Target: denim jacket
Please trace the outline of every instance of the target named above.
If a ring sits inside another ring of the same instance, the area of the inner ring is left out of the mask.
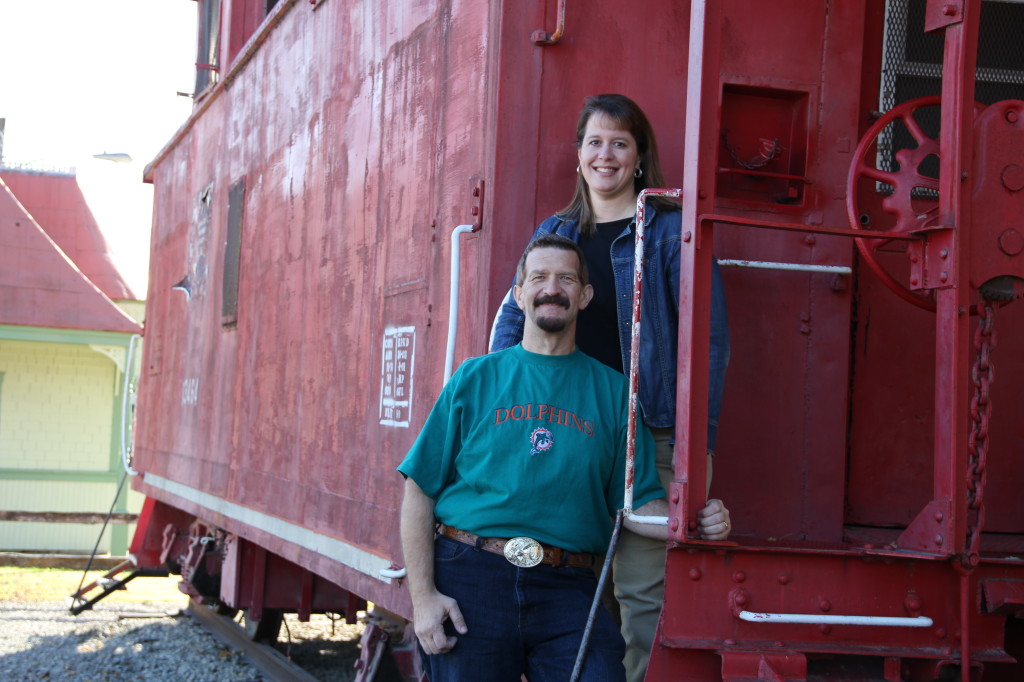
[[[653,428],[675,428],[680,259],[681,211],[657,211],[652,205],[647,208],[644,245],[645,255],[640,348],[639,401],[645,423]],[[724,377],[729,358],[730,346],[724,292],[717,261],[713,260],[709,373],[708,448],[713,450],[723,393]],[[630,362],[634,260],[634,221],[612,242],[611,255],[623,366],[628,369]],[[510,292],[499,311],[492,334],[491,352],[512,346],[522,341],[525,314],[520,310]],[[576,220],[552,216],[538,226],[532,238],[553,232],[579,242],[579,228]]]

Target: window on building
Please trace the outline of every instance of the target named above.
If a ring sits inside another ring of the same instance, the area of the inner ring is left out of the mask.
[[[235,326],[237,322],[238,288],[239,276],[241,235],[244,212],[245,182],[243,178],[230,187],[228,202],[228,225],[224,256],[222,293],[222,324],[226,327]]]

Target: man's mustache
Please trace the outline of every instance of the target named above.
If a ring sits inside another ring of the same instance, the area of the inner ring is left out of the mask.
[[[567,296],[555,294],[557,295],[543,295],[536,298],[534,302],[534,307],[538,307],[547,304],[556,304],[568,309],[570,305],[570,302]]]

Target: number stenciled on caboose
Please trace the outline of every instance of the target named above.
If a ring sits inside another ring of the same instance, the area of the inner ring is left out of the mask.
[[[182,380],[181,405],[197,405],[199,392],[199,377],[190,377]]]
[[[379,420],[380,425],[408,428],[412,401],[414,371],[415,327],[385,328],[382,344],[382,355]]]

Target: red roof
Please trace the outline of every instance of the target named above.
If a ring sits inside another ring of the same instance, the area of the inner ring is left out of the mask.
[[[108,247],[75,177],[71,175],[3,169],[0,176],[27,211],[61,249],[92,282],[111,299],[137,299],[115,266]]]
[[[78,269],[75,264],[47,234],[19,202],[0,177],[0,324],[133,333],[141,333],[141,327],[118,307]]]

